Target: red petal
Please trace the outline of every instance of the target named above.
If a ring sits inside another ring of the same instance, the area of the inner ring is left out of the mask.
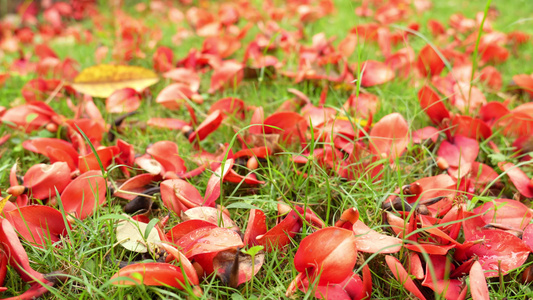
[[[170,242],[175,243],[185,235],[199,228],[206,227],[212,228],[217,226],[216,225],[207,221],[196,219],[190,219],[192,220],[187,220],[178,224],[172,228],[167,232],[166,236]]]
[[[147,173],[145,174],[140,174],[131,178],[126,181],[119,187],[119,191],[117,190],[112,196],[118,197],[129,200],[133,200],[136,196],[131,194],[119,192],[124,191],[138,193],[142,193],[151,182],[154,181],[154,175]]]
[[[78,119],[74,120],[66,120],[67,124],[73,129],[81,135],[80,129],[88,137],[91,142],[95,143],[99,143],[102,139],[105,129],[100,122],[94,119]]]
[[[190,283],[195,285],[199,284],[198,277],[196,271],[189,260],[176,248],[164,242],[161,244],[165,250],[169,255],[167,258],[167,262],[172,260],[176,260],[180,263],[180,267],[184,272]]]
[[[418,69],[421,75],[425,77],[429,75],[433,76],[438,75],[441,73],[445,66],[444,62],[431,45],[426,45],[420,52],[418,57],[417,64]]]
[[[468,112],[472,113],[480,107],[486,104],[486,99],[482,92],[476,87],[468,83],[462,82],[457,82],[453,88],[453,104],[462,112]]]
[[[189,125],[189,123],[185,121],[179,119],[167,118],[151,118],[147,121],[147,125],[152,127],[169,129],[178,130],[182,129],[184,126]]]
[[[256,125],[254,124],[262,125],[264,122],[264,111],[262,107],[259,107],[255,109],[250,122],[251,125]],[[252,126],[249,129],[250,134],[262,134],[263,132],[263,126]]]
[[[339,283],[346,279],[352,272],[357,259],[357,252],[354,235],[351,231],[336,227],[326,227],[304,238],[300,243],[300,245],[294,257],[294,264],[297,271],[301,272],[305,272],[309,269],[308,273],[312,281],[316,276],[320,276],[318,283],[320,285],[331,283]]]
[[[13,227],[7,219],[0,220],[0,242],[2,245],[5,252],[9,259],[9,265],[13,267],[24,281],[30,283],[44,280],[44,275],[34,270],[33,270],[29,264],[29,260],[26,252],[19,240],[19,239]]]
[[[364,87],[368,87],[385,83],[394,79],[395,75],[394,71],[390,67],[383,63],[378,61],[368,60],[362,64],[360,74],[361,85]]]
[[[177,68],[169,71],[163,74],[163,77],[176,81],[180,83],[188,85],[191,91],[198,91],[200,84],[200,78],[196,72],[192,70],[185,68]]]
[[[255,174],[254,173],[250,173],[245,176],[243,176],[234,171],[234,170],[230,169],[227,174],[224,178],[224,182],[240,183],[243,182],[250,185],[256,185],[263,184],[266,182],[258,180]]]
[[[135,89],[129,88],[124,88],[116,91],[106,99],[106,108],[107,112],[112,113],[127,113],[132,112],[138,109],[141,103],[140,96]]]
[[[265,134],[282,134],[282,140],[286,141],[293,137],[298,136],[298,132],[303,133],[305,130],[306,124],[305,120],[302,116],[297,113],[293,112],[279,112],[271,115],[264,120],[264,130]]]
[[[238,98],[232,97],[227,97],[223,98],[212,104],[208,112],[210,114],[217,110],[218,110],[225,115],[234,116],[239,119],[244,119],[244,113],[245,105],[244,101]]]
[[[422,108],[427,114],[431,120],[435,124],[439,124],[445,119],[449,119],[450,115],[439,95],[428,86],[424,86],[418,93],[418,97],[420,104]]]
[[[401,154],[405,149],[409,141],[408,138],[408,125],[405,119],[398,113],[394,113],[384,117],[378,122],[374,126],[371,130],[369,135],[370,137],[370,148],[372,152],[380,157],[389,157],[392,161]]]
[[[498,276],[498,269],[505,275],[511,270],[522,266],[527,259],[531,250],[524,242],[512,234],[499,230],[483,230],[478,233],[478,238],[484,238],[484,243],[475,244],[463,250],[466,257],[477,255],[484,271],[490,271],[484,273],[485,277],[491,277]],[[461,254],[456,252],[456,255]]]
[[[165,72],[170,70],[173,66],[173,54],[172,49],[169,48],[164,46],[160,46],[153,55],[152,61],[153,63],[153,67],[156,72]]]
[[[27,240],[31,243],[42,248],[47,247],[47,242],[54,243],[60,240],[60,235],[66,235],[67,232],[62,213],[52,207],[39,205],[32,205],[19,208],[6,212],[5,216],[23,238]]]
[[[501,118],[510,113],[510,111],[505,104],[504,104],[500,102],[488,102],[487,104],[482,107],[481,108],[479,114],[480,112],[480,118],[487,124],[491,125]]]
[[[426,267],[426,275],[422,285],[430,288],[446,299],[465,299],[460,297],[463,287],[462,281],[455,279],[448,279],[449,273],[453,271],[454,267],[450,260],[446,256],[434,255],[430,255],[430,261],[427,262]],[[434,273],[435,278],[432,277]]]
[[[117,139],[116,145],[119,149],[120,153],[120,159],[122,159],[124,164],[125,162],[128,166],[132,166],[134,162],[135,158],[134,146],[120,139]]]
[[[53,111],[47,107],[44,109],[38,106],[45,105],[40,103],[38,104],[29,104],[17,106],[7,110],[2,116],[1,120],[8,124],[13,123],[16,127],[20,127],[28,133],[41,127],[51,122],[51,116]]]
[[[233,158],[236,159],[242,157],[250,157],[265,158],[273,154],[272,150],[268,147],[264,146],[260,146],[260,147],[249,148],[240,150],[234,154]]]
[[[202,206],[189,209],[182,213],[182,220],[189,220],[193,219],[202,220],[206,221],[223,228],[227,228],[235,231],[239,231],[239,228],[233,221],[225,212],[215,208]]]
[[[495,183],[499,183],[499,177],[498,173],[494,171],[491,167],[482,163],[474,162],[473,161],[471,169],[470,179],[473,183],[479,189],[485,189],[488,184]]]
[[[479,261],[476,261],[472,266],[469,274],[470,276],[470,287],[472,298],[474,300],[486,300],[490,299],[489,291],[484,273],[481,265]]]
[[[422,188],[423,191],[420,195],[420,197],[414,197],[411,199],[409,199],[409,203],[413,203],[417,200],[424,200],[442,196],[450,196],[455,194],[456,186],[456,182],[451,176],[444,174],[435,176],[422,178],[414,182],[413,184],[419,184]]]
[[[531,251],[533,251],[533,224],[530,224],[524,229],[522,237],[522,241],[527,245],[530,247]]]
[[[495,199],[494,201],[488,202],[481,206],[476,208],[473,212],[477,214],[481,214],[481,218],[487,223],[493,223],[502,225],[520,230],[524,230],[525,228],[530,222],[533,216],[533,214],[528,207],[519,201],[507,199]]]
[[[461,172],[461,177],[462,177],[469,173],[472,164],[477,157],[479,150],[479,145],[476,140],[461,136],[457,135],[454,139],[453,144],[447,141],[442,142],[437,153],[441,157],[445,159],[449,166]]]
[[[502,77],[500,73],[495,67],[491,66],[487,66],[480,71],[480,81],[485,82],[486,86],[495,91],[499,91],[502,87]]]
[[[512,78],[516,85],[518,86],[527,92],[530,96],[531,97],[533,97],[533,76],[524,74],[519,74],[521,75],[516,75]]]
[[[73,160],[77,162],[78,156],[78,152],[74,148],[71,143],[60,139],[50,138],[34,138],[36,139],[27,140],[23,142],[22,146],[27,150],[47,156],[49,155],[47,148],[50,147],[56,149],[60,149],[69,155]]]
[[[409,255],[409,273],[414,276],[415,276],[415,278],[420,280],[424,279],[424,269],[423,269],[419,254],[415,252],[410,252]]]
[[[398,281],[410,292],[414,294],[414,295],[422,300],[426,299],[409,276],[400,262],[392,256],[388,255],[385,257],[387,265],[392,272],[397,281]]]
[[[202,141],[219,127],[222,122],[223,118],[223,114],[218,110],[217,110],[207,116],[206,118],[198,127],[189,137],[189,142]]]
[[[237,85],[242,81],[244,74],[244,66],[240,63],[233,60],[227,60],[222,63],[219,67],[215,69],[212,75],[210,87],[207,93],[212,93],[219,90],[223,89],[227,87],[233,87]]]
[[[357,250],[368,253],[395,253],[401,250],[402,246],[402,240],[394,237],[379,233],[371,229],[359,220],[353,224],[353,231],[356,236],[355,239]]]
[[[436,128],[431,126],[428,126],[423,128],[412,132],[412,137],[413,143],[421,143],[426,140],[430,140],[434,143],[436,143],[439,136],[440,131]]]
[[[167,172],[172,172],[179,175],[185,173],[187,170],[185,164],[183,160],[179,155],[178,151],[178,147],[176,143],[169,141],[158,141],[148,148],[146,152],[151,155],[154,159],[160,163],[163,168],[160,174],[164,174]]]
[[[193,93],[188,86],[179,83],[175,83],[166,87],[160,92],[156,98],[156,102],[171,110],[176,110],[180,108],[182,104],[187,101],[185,99],[189,100],[193,98]]]
[[[379,106],[379,99],[376,95],[368,93],[361,93],[358,95],[351,95],[347,100],[343,106],[343,108],[352,113],[356,117],[364,119],[370,118],[368,117],[375,114]]]
[[[263,235],[267,232],[266,221],[266,217],[263,211],[256,209],[251,209],[250,212],[246,230],[244,234],[244,238],[243,241],[245,245],[250,247],[260,244],[257,240],[257,236]]]
[[[161,182],[161,198],[163,202],[166,207],[172,210],[179,215],[181,212],[193,207],[202,206],[204,201],[200,193],[196,188],[186,181],[179,179],[172,179]]]
[[[196,255],[217,252],[229,249],[236,249],[244,246],[238,233],[229,229],[216,227],[201,227],[185,235],[178,240],[177,244],[187,258],[191,258]]]
[[[453,244],[449,245],[423,244],[407,244],[403,246],[410,250],[415,251],[420,253],[424,253],[434,255],[446,255],[450,249],[452,249],[456,247],[457,246]]]
[[[106,197],[105,196],[107,187],[106,182],[100,171],[88,171],[81,175],[71,182],[65,189],[61,195],[61,200],[63,203],[64,209],[66,213],[75,213],[77,218],[84,219],[93,214],[96,209],[106,201]]]
[[[290,238],[294,237],[301,228],[302,224],[300,219],[297,214],[293,210],[278,224],[272,228],[263,235],[257,236],[257,241],[259,245],[265,246],[267,251],[281,250],[285,246],[290,243]]]
[[[34,198],[43,200],[56,195],[56,188],[60,194],[70,182],[70,169],[66,163],[62,162],[57,162],[51,165],[43,164],[37,164],[28,169],[24,177],[24,185],[30,189],[31,194]]]
[[[234,162],[233,159],[229,159],[223,164],[224,168],[222,170],[222,165],[212,174],[207,184],[204,200],[206,206],[215,206],[215,201],[219,198],[221,190],[221,183],[233,166]]]
[[[180,289],[184,289],[186,285],[185,280],[189,280],[189,278],[185,279],[183,275],[183,271],[178,267],[170,264],[162,263],[137,263],[139,264],[134,264],[124,267],[111,277],[111,279],[115,285],[133,285],[142,284],[150,286],[163,286],[168,285]],[[124,279],[120,277],[127,277],[129,280]],[[190,284],[195,284],[191,282]]]
[[[530,178],[520,169],[513,164],[501,162],[497,164],[509,177],[518,191],[524,196],[529,198],[533,198],[533,190],[530,186]]]
[[[364,295],[363,284],[360,277],[356,274],[351,274],[353,275],[348,277],[340,283],[336,284],[319,285],[315,287],[315,292],[314,294],[317,299],[328,299],[335,300],[348,299],[359,300],[364,299]],[[309,288],[309,279],[305,277],[301,282],[300,290],[306,294]]]
[[[101,170],[100,165],[96,157],[95,153],[92,152],[84,156],[79,156],[78,160],[78,164],[80,172],[84,173],[90,170]],[[107,170],[107,168],[113,161],[114,157],[118,154],[120,150],[117,146],[111,146],[101,149],[97,150],[96,152],[105,170]]]
[[[492,131],[486,123],[479,119],[475,119],[469,116],[461,116],[457,115],[453,117],[451,126],[454,133],[454,135],[460,135],[475,139],[488,139],[492,135]]]
[[[364,297],[360,299],[370,299],[372,292],[372,274],[369,267],[368,268],[368,264],[363,265],[363,293]]]

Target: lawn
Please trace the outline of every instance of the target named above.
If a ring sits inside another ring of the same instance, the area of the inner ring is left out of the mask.
[[[0,297],[43,295],[43,299],[314,299],[525,299],[532,296],[533,188],[531,159],[533,124],[533,66],[532,62],[533,4],[529,0],[487,1],[374,0],[242,1],[72,1],[38,9],[32,4],[0,19],[0,188],[2,200],[0,286],[6,287]],[[9,2],[0,0],[0,9],[7,10]]]

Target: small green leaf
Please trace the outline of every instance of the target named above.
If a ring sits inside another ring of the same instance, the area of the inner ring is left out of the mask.
[[[264,246],[258,246],[260,245],[252,247],[245,251],[246,250],[241,250],[242,252],[251,256],[254,257],[258,254],[257,253],[264,249]]]
[[[26,123],[30,123],[38,117],[39,116],[35,113],[31,113],[27,115],[26,118]]]
[[[228,209],[236,208],[249,209],[260,209],[260,208],[251,204],[243,202],[236,202],[231,204],[225,207]]]
[[[245,298],[241,295],[237,293],[233,293],[231,297],[232,300],[244,300]]]

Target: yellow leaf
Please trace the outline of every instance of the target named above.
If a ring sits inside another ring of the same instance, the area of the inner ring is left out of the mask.
[[[97,65],[88,68],[79,73],[71,84],[72,87],[79,92],[95,97],[107,98],[117,90],[129,87],[134,89],[139,92],[152,85],[158,82],[159,78],[157,74],[151,70],[136,66],[114,65]]]
[[[1,200],[0,201],[0,213],[2,212],[4,207],[5,207],[5,205],[9,199],[10,199],[11,195],[8,195],[7,197]]]

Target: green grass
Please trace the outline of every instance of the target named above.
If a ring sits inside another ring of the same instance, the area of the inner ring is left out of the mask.
[[[292,163],[290,154],[301,153],[297,146],[285,144],[285,149],[256,171],[267,184],[253,188],[225,183],[221,205],[239,204],[254,205],[264,210],[271,229],[277,214],[276,200],[310,207],[329,225],[333,225],[345,208],[354,207],[358,209],[365,224],[381,232],[383,225],[381,204],[397,188],[421,178],[436,175],[442,172],[435,166],[436,148],[422,145],[410,145],[405,155],[399,158],[396,169],[385,168],[382,179],[375,182],[366,176],[347,182],[336,176],[331,176],[313,160],[303,167]],[[116,260],[134,260],[134,255],[117,244],[114,228],[125,201],[107,195],[107,205],[85,220],[76,220],[69,235],[57,245],[39,249],[24,242],[33,268],[43,273],[59,270],[69,274],[69,282],[52,290],[44,299],[184,299],[188,294],[175,289],[143,286],[117,287],[110,284],[109,278],[119,270]],[[302,233],[298,234],[286,253],[273,252],[266,255],[265,263],[253,282],[235,289],[224,286],[214,277],[206,278],[201,284],[205,299],[283,299],[287,286],[297,273],[293,265],[293,258],[300,240],[313,231],[305,225]],[[322,87],[308,83],[294,84],[291,80],[280,78],[273,81],[245,81],[235,89],[230,89],[211,95],[205,94],[205,103],[197,107],[200,121],[212,103],[223,97],[233,96],[245,100],[248,105],[264,106],[266,116],[292,96],[286,89],[295,88],[305,93],[314,104],[318,103]],[[417,90],[407,80],[399,78],[388,83],[366,89],[380,97],[381,103],[375,120],[393,112],[400,112],[408,120],[412,131],[431,124],[417,101]],[[9,185],[9,169],[17,161],[22,174],[32,165],[47,161],[41,156],[24,150],[20,143],[33,136],[55,136],[44,130],[26,134],[1,125],[0,135],[11,134],[0,162],[0,184],[3,192]],[[309,39],[319,32],[325,32],[327,37],[336,36],[335,45],[343,39],[352,27],[372,21],[352,14],[359,1],[336,0],[336,14],[305,25],[304,30]],[[194,151],[182,133],[148,127],[144,129],[132,125],[116,136],[134,145],[136,153],[143,154],[149,144],[162,140],[171,140],[179,145],[181,155],[191,167]],[[360,253],[357,268],[367,262],[373,274],[373,299],[407,299],[411,295],[393,277],[385,265],[383,255],[372,256]],[[520,30],[533,34],[533,4],[528,0],[509,0],[504,3],[494,1],[501,14],[493,25],[495,30],[506,32]],[[94,40],[87,44],[51,42],[50,46],[62,58],[70,57],[79,62],[82,69],[94,64],[94,51],[98,45],[112,46],[115,41],[110,22],[103,25],[106,30],[93,32]],[[433,40],[424,23],[429,19],[436,19],[447,23],[451,14],[460,12],[470,19],[485,8],[486,1],[434,1],[433,10],[411,17],[412,21],[420,22],[420,36]],[[178,47],[172,43],[171,37],[182,24],[167,24],[152,14],[135,12],[131,4],[126,9],[133,17],[142,19],[148,28],[159,27],[164,34],[160,44],[171,47],[176,58],[182,58],[192,47],[201,48],[202,39],[195,37],[185,40]],[[171,82],[163,79],[150,89],[152,96],[144,100],[137,114],[128,118],[127,122],[144,122],[151,117],[171,117],[189,120],[186,109],[169,111],[156,104],[155,95]],[[491,299],[522,299],[533,294],[532,286],[519,283],[520,269],[504,277],[504,290],[497,279],[489,282]],[[531,59],[533,44],[530,42],[518,49],[517,55],[497,67],[507,85],[514,74],[533,73]],[[23,85],[35,76],[31,74],[26,76],[12,75],[0,90],[0,105],[8,107],[24,102],[20,91]],[[223,126],[201,144],[207,151],[215,151],[219,143],[231,141],[234,134],[229,126]],[[358,44],[351,63],[370,59],[383,60],[376,44]],[[15,296],[29,288],[10,267],[4,285],[10,289],[1,296]],[[351,92],[330,87],[326,105],[339,109]],[[232,208],[231,212],[234,220],[244,229],[248,218],[248,208]],[[151,68],[154,49],[144,48],[147,59],[132,59],[131,64]],[[50,105],[59,113],[72,117],[64,99],[54,99]],[[191,181],[203,195],[210,172],[205,172]],[[510,157],[510,141],[500,135],[492,138],[504,151],[503,156]],[[482,142],[478,161],[490,161],[492,150]],[[417,53],[426,43],[422,38],[411,36],[408,42]],[[16,55],[9,53],[0,62],[0,72],[8,70]],[[105,113],[105,102],[97,98],[96,104],[109,124],[116,116]],[[250,114],[242,121],[228,118],[227,123],[243,128],[248,125]],[[296,64],[297,55],[278,52],[278,57],[287,59],[287,65]],[[279,23],[288,30],[296,30],[297,21],[284,19]],[[243,42],[245,46],[258,31],[254,26]],[[201,90],[206,91],[209,84],[208,75],[204,75]],[[512,187],[504,189],[502,197],[512,198]],[[109,18],[112,13],[102,3],[100,11]],[[499,97],[485,91],[488,100],[502,101]],[[307,179],[297,174],[295,170],[304,170],[310,175]],[[323,147],[320,142],[310,142],[309,149]],[[120,178],[120,171],[112,171],[110,180]],[[300,294],[296,298],[313,298],[312,293]],[[80,22],[85,29],[92,26],[90,20]],[[240,59],[244,50],[240,50],[234,57]],[[159,216],[164,216],[168,212],[164,207]],[[172,215],[171,225],[177,222],[176,216]]]

